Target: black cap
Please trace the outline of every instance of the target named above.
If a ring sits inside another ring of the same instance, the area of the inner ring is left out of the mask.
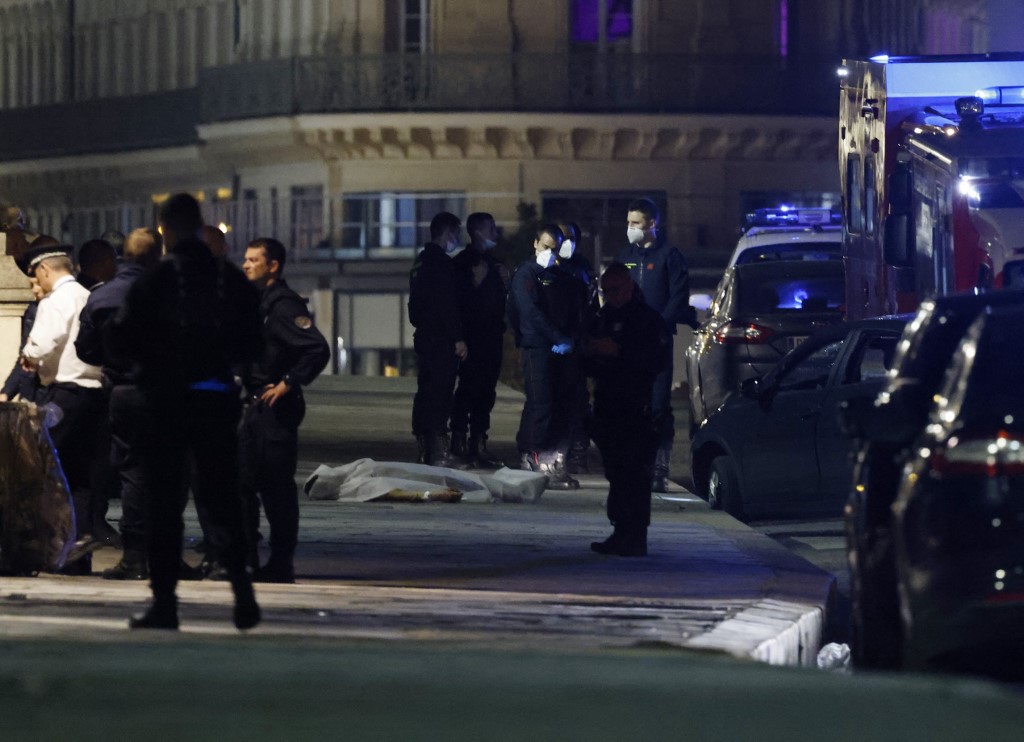
[[[73,260],[74,251],[74,247],[67,245],[52,245],[32,248],[26,250],[17,262],[20,269],[27,275],[31,277],[34,276],[35,269],[43,260],[54,257],[66,257]]]

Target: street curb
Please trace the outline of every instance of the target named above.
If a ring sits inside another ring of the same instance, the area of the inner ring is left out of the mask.
[[[750,658],[770,665],[814,667],[823,640],[824,610],[820,607],[806,604],[767,599],[758,602],[719,624],[710,631],[685,642],[686,647],[724,651],[734,656]]]

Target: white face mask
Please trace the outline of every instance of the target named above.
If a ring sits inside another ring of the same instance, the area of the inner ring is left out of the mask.
[[[539,266],[543,268],[550,267],[554,262],[554,255],[551,249],[544,249],[536,254],[536,261]]]
[[[493,248],[496,246],[496,242],[493,239],[485,238],[483,242],[483,248],[488,250]]]
[[[644,239],[644,230],[638,227],[631,227],[633,226],[627,228],[627,238],[630,244],[641,244]]]
[[[573,241],[567,239],[563,241],[558,254],[561,259],[570,259],[573,255],[576,247]]]
[[[454,239],[447,243],[445,249],[446,253],[450,254],[455,251],[460,247],[460,243],[458,239]]]

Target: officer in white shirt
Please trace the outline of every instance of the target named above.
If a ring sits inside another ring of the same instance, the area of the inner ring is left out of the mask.
[[[104,413],[101,389],[101,368],[80,361],[73,346],[79,330],[79,315],[89,296],[89,291],[75,280],[71,257],[74,248],[59,245],[33,248],[22,258],[25,272],[36,279],[46,295],[39,303],[36,320],[22,352],[22,362],[25,369],[37,371],[42,385],[41,403],[51,403],[60,410],[60,420],[49,431],[58,453],[74,502],[78,539],[68,558],[66,571],[87,574],[91,571],[88,555],[102,544],[92,537],[90,473],[96,453],[93,427]]]

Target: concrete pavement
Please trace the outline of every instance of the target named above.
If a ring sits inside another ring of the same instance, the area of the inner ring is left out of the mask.
[[[454,636],[471,643],[512,642],[521,646],[626,646],[642,643],[717,650],[779,664],[811,665],[822,640],[832,577],[723,513],[709,511],[704,503],[679,486],[655,503],[647,559],[608,558],[590,552],[589,541],[602,539],[610,530],[604,514],[605,480],[598,472],[582,477],[583,489],[573,493],[546,492],[537,504],[345,503],[302,500],[300,544],[297,560],[298,586],[260,586],[258,593],[268,616],[256,633],[310,631],[327,636]],[[415,451],[408,427],[414,379],[326,377],[307,392],[308,416],[302,431],[300,480],[321,463],[339,464],[367,455],[383,460],[410,460]],[[148,593],[144,584],[46,576],[34,580],[4,580],[0,593],[17,593],[47,616],[46,626],[58,633],[73,628],[77,614],[46,606],[74,605],[90,612],[95,628],[119,628],[129,604],[144,604]],[[225,584],[206,582],[181,585],[183,622],[193,629],[216,626],[231,598]],[[521,394],[503,387],[493,417],[491,448],[511,461],[515,458],[514,435],[522,402]],[[95,554],[95,570],[111,565],[119,555],[111,549]],[[17,631],[15,618],[0,604],[0,624]],[[196,542],[200,534],[191,509],[187,537]],[[185,552],[194,564],[199,555]]]

